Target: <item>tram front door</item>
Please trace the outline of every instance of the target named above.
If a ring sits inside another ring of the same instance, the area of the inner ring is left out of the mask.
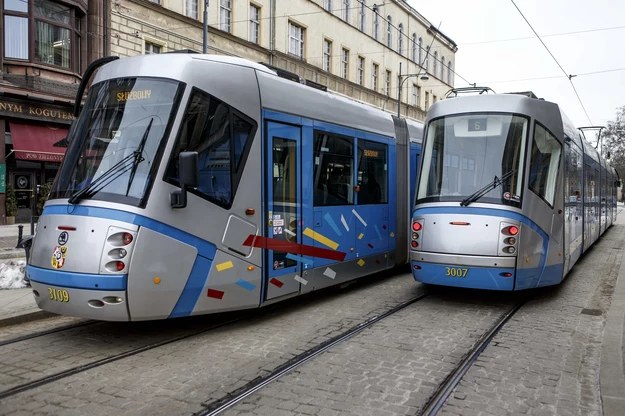
[[[267,122],[267,136],[265,153],[267,162],[265,176],[266,191],[265,232],[266,239],[265,248],[265,267],[264,284],[265,301],[300,292],[300,278],[302,270],[302,257],[293,253],[293,247],[301,242],[301,234],[299,223],[302,214],[300,180],[300,143],[301,131],[300,127],[273,122]],[[288,251],[280,251],[280,245],[291,248]]]

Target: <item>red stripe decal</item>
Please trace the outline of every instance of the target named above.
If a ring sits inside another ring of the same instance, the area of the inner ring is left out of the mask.
[[[250,234],[243,243],[244,246],[249,246],[294,254],[298,254],[303,255],[334,260],[343,261],[347,253],[326,249],[320,248],[308,245],[293,243],[287,241],[267,238]]]
[[[221,300],[223,298],[224,294],[224,292],[219,290],[213,289],[208,289],[207,292],[207,297],[219,299]]]
[[[272,278],[270,281],[270,283],[280,288],[285,284],[279,280],[275,278]]]

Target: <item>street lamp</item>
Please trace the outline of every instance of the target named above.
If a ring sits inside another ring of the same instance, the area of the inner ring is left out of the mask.
[[[403,84],[408,78],[413,77],[419,77],[423,81],[429,80],[429,76],[427,75],[427,71],[422,73],[422,66],[417,74],[408,74],[402,75],[401,72],[402,62],[400,62],[398,79],[399,83],[398,93],[397,114],[398,117],[401,117],[400,110],[401,112],[401,93]]]

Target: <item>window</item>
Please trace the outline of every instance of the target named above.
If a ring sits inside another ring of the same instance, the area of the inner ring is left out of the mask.
[[[429,92],[426,91],[425,94],[425,104],[424,109],[427,111],[429,109],[430,103],[430,97]]]
[[[259,43],[259,39],[260,17],[260,8],[254,5],[250,5],[250,39],[249,37],[250,42],[257,44]]]
[[[379,21],[378,6],[374,4],[373,9],[373,35],[374,39],[378,40],[379,38]]]
[[[385,83],[385,90],[386,95],[390,97],[391,83],[391,72],[390,70],[386,70]]]
[[[401,54],[402,54],[403,50],[403,25],[401,22],[398,27],[398,53]]]
[[[432,73],[435,77],[436,76],[438,75],[437,71],[438,57],[438,52],[436,51],[434,52],[433,61],[433,69]]]
[[[360,85],[364,85],[364,74],[365,62],[365,58],[360,56],[358,58],[358,84]]]
[[[227,209],[231,207],[256,128],[254,121],[241,114],[223,102],[195,88],[191,94],[187,108],[184,113],[179,133],[166,174],[166,178],[170,183],[178,184],[177,162],[180,151],[198,151],[199,186],[191,192]]]
[[[332,0],[324,0],[324,8],[329,11],[332,11]]]
[[[440,80],[445,81],[444,77],[445,75],[445,58],[446,57],[442,56],[441,59]]]
[[[349,23],[349,18],[350,4],[350,0],[343,0],[343,10],[342,12],[343,20]]]
[[[146,41],[145,44],[145,54],[158,54],[162,52],[162,46],[157,44]]]
[[[323,132],[315,132],[314,147],[314,206],[348,205],[354,203],[353,184],[353,154],[354,148],[353,139]]]
[[[371,88],[375,91],[379,90],[378,89],[378,83],[379,69],[379,65],[374,63],[372,66],[372,77]]]
[[[364,32],[366,31],[366,11],[367,9],[366,4],[366,0],[360,0],[360,4],[361,4],[360,8],[359,23],[359,29]]]
[[[185,15],[192,18],[197,20],[198,18],[198,0],[185,0]]]
[[[231,31],[231,17],[232,9],[231,0],[220,0],[220,28],[222,31],[229,32]]]
[[[358,145],[358,184],[360,190],[357,197],[359,205],[366,204],[379,204],[388,202],[387,158],[387,145],[366,140],[359,140]]]
[[[417,57],[417,37],[416,33],[413,33],[412,38],[412,50],[411,59],[414,61],[416,61]]]
[[[390,15],[387,18],[387,46],[388,48],[392,48],[392,19]]]
[[[4,19],[5,27],[4,39],[5,57],[7,58],[22,59],[26,60],[29,58],[28,33],[28,18],[24,17],[5,15]]]
[[[323,44],[323,63],[322,61],[323,70],[328,71],[326,72],[331,72],[331,66],[332,46],[332,42],[326,39],[324,39]]]
[[[532,147],[530,163],[529,184],[529,189],[534,192],[543,199],[551,206],[553,206],[555,194],[561,150],[561,145],[553,135],[545,128],[536,122]]]
[[[304,29],[301,27],[289,21],[289,53],[300,58],[304,58]]]
[[[430,48],[429,45],[426,49],[425,64],[425,70],[428,71],[429,71],[429,62],[430,52]]]
[[[412,95],[412,105],[416,107],[418,106],[419,101],[420,89],[417,84],[413,84]]]
[[[349,50],[345,48],[342,48],[341,62],[342,70],[342,77],[346,79],[348,79],[349,71]]]
[[[423,62],[423,50],[422,45],[423,41],[421,37],[419,37],[418,42],[418,62],[419,66],[421,66]]]

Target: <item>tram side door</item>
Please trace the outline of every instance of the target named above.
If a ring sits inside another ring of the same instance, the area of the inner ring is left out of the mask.
[[[300,127],[273,122],[266,122],[266,167],[265,178],[266,190],[265,233],[266,237],[264,286],[265,300],[268,300],[299,292],[300,288],[301,264],[299,255],[293,253],[293,247],[301,242],[301,232],[299,225],[302,213],[301,201],[300,176],[301,169],[300,150],[301,131]],[[281,245],[290,247],[289,252],[279,250]]]

